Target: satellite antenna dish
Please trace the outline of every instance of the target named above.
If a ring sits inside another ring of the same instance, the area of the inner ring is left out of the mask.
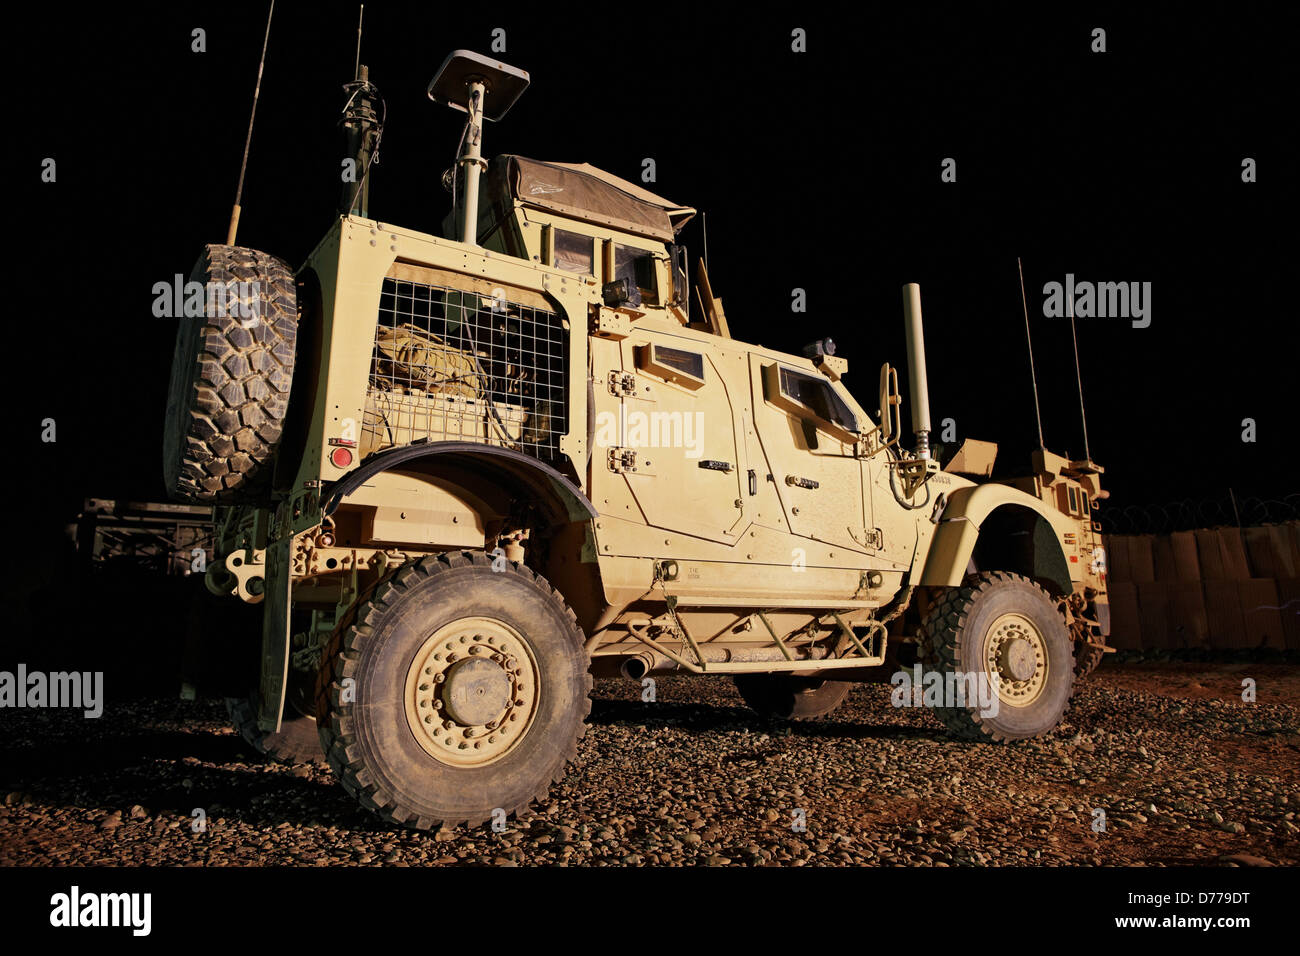
[[[481,154],[482,124],[484,120],[498,121],[504,117],[530,83],[527,72],[468,50],[454,50],[445,60],[430,83],[426,93],[432,101],[469,114],[463,144],[463,151],[456,161],[465,175],[463,243],[476,245],[479,176],[487,165]]]
[[[495,121],[502,119],[528,86],[530,81],[529,74],[525,71],[467,50],[455,50],[447,57],[428,86],[427,94],[432,101],[466,112],[471,112],[471,103],[474,83],[481,84],[490,95],[491,108],[486,107],[480,97],[479,109],[485,119]]]

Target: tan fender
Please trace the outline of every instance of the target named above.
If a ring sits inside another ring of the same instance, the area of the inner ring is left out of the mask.
[[[1012,506],[1032,512],[1041,520],[1034,521],[1033,568],[1004,568],[1000,570],[1019,570],[1037,578],[1046,578],[1054,582],[1064,594],[1072,590],[1072,580],[1063,544],[1065,533],[1076,530],[1077,524],[1036,498],[1014,488],[996,483],[956,489],[951,493],[931,543],[919,584],[930,586],[959,586],[966,574],[981,527],[998,508]]]

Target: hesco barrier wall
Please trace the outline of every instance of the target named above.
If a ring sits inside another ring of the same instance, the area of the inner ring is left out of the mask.
[[[1166,534],[1105,535],[1112,628],[1109,644],[1121,650],[1196,649],[1255,649],[1300,650],[1300,520],[1244,528],[1230,527],[1171,532]]]

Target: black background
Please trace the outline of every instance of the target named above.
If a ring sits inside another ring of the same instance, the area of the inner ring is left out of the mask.
[[[1078,328],[1092,457],[1106,467],[1112,507],[1225,493],[1279,497],[1294,491],[1290,434],[1295,426],[1291,216],[1295,201],[1293,41],[1280,13],[1240,3],[1215,11],[1120,12],[1083,4],[1058,12],[788,6],[707,13],[701,5],[533,5],[518,13],[494,4],[367,3],[362,58],[387,102],[388,120],[372,188],[372,217],[435,233],[450,202],[438,179],[451,163],[463,116],[428,101],[424,88],[450,49],[489,51],[493,27],[506,29],[504,60],[530,71],[534,83],[502,123],[487,125],[484,151],[594,164],[636,181],[646,156],[658,164],[652,191],[707,212],[710,270],[735,336],[789,351],[829,334],[850,363],[849,387],[872,409],[879,363],[905,364],[899,285],[922,283],[933,419],[955,418],[958,435],[1000,441],[1003,461],[1024,462],[1037,443],[1015,257],[1023,256],[1047,447],[1080,458],[1083,452],[1069,323],[1042,317],[1042,284],[1065,279],[1152,282],[1152,325],[1137,330],[1125,319],[1079,319]],[[5,473],[6,493],[35,556],[89,495],[164,501],[159,447],[175,321],[152,317],[153,284],[188,272],[203,243],[225,241],[265,23],[265,3],[112,5],[95,14],[47,3],[10,36],[9,183],[19,214],[10,225],[6,405],[18,449]],[[300,264],[332,222],[342,148],[337,122],[354,61],[357,4],[279,2],[275,12],[244,194],[239,241]],[[703,249],[700,217],[682,233],[693,257]],[[792,288],[807,289],[808,314],[791,314]],[[1241,182],[1242,158],[1258,160],[1258,183]],[[1090,53],[1093,27],[1107,30],[1107,53]],[[808,53],[791,53],[792,28],[806,29]],[[943,158],[957,159],[957,183],[940,182]],[[43,158],[57,160],[57,183],[39,181]],[[39,440],[44,418],[57,420],[57,443]],[[1258,422],[1258,443],[1241,442],[1245,417]],[[191,52],[193,28],[206,29],[207,52]]]

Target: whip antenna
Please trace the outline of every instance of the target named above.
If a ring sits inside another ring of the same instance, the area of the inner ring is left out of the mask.
[[[359,61],[362,36],[362,25],[364,14],[364,4],[360,4],[360,8],[357,32],[357,38],[356,55],[354,63],[354,79],[360,79],[359,73],[360,67]]]
[[[1091,461],[1091,457],[1087,435],[1086,418],[1082,388],[1081,371],[1074,318],[1072,310],[1072,301],[1068,305],[1074,349],[1076,369],[1076,376],[1078,387],[1083,435],[1085,446],[1085,460]]]
[[[258,70],[249,125],[238,182],[237,190],[227,234],[227,245],[234,245],[240,217],[242,193],[257,104],[259,96],[269,34],[274,7],[274,0],[271,0],[262,52]]]
[[[1038,393],[1032,350],[1032,343],[1023,275],[1023,269],[1020,257],[1017,258],[1022,296],[1022,304],[1024,312],[1031,378],[1034,395],[1035,409],[1040,449],[1045,449],[1042,427]]]

